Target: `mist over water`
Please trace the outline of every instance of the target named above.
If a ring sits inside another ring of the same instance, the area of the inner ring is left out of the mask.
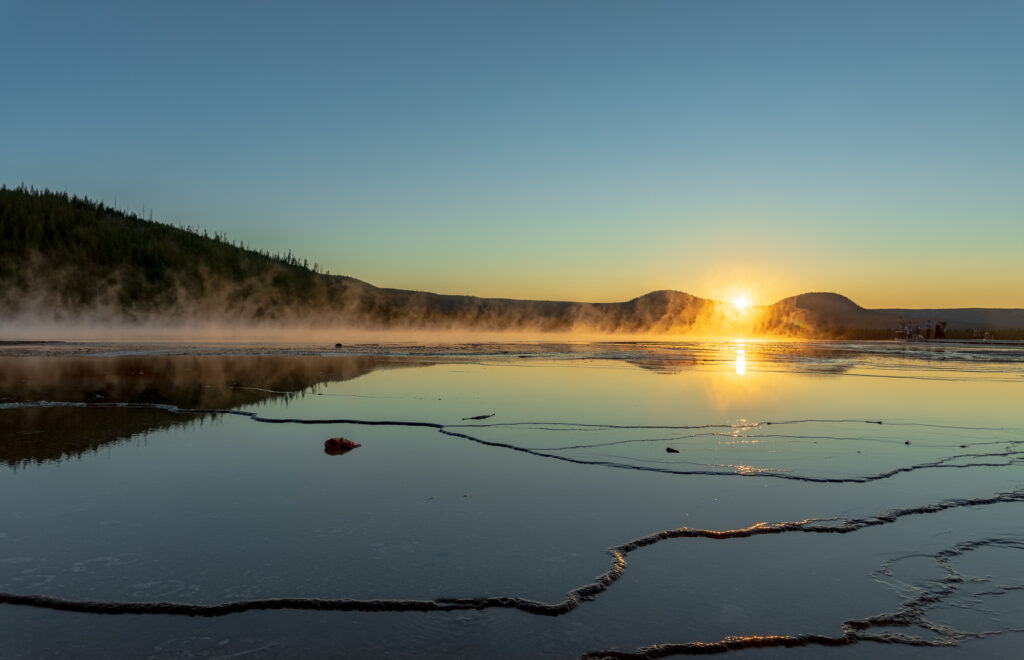
[[[644,317],[625,312],[611,313],[594,304],[568,303],[554,316],[544,309],[530,309],[531,301],[513,301],[524,306],[513,313],[457,312],[438,317],[436,313],[404,308],[401,314],[385,323],[353,313],[330,311],[315,315],[306,310],[283,314],[284,318],[267,320],[252,317],[244,311],[233,311],[222,316],[204,309],[189,313],[156,313],[125,320],[120,314],[87,309],[62,319],[43,313],[21,313],[10,315],[0,325],[0,340],[85,341],[249,342],[262,341],[289,345],[317,342],[367,343],[426,342],[445,344],[473,341],[525,342],[551,340],[596,341],[611,339],[630,340],[678,340],[684,338],[721,338],[764,336],[792,337],[795,333],[778,330],[779,321],[769,322],[770,313],[766,310],[738,311],[726,303],[709,304],[696,310],[662,310]]]
[[[549,337],[582,341],[617,338],[678,340],[688,338],[813,338],[832,337],[891,338],[898,317],[865,310],[838,294],[805,294],[762,306],[704,299],[679,291],[657,290],[623,302],[584,302],[498,299],[379,288],[352,278],[321,275],[294,265],[260,261],[262,269],[236,280],[198,266],[191,275],[166,273],[167,278],[139,291],[119,281],[126,278],[141,287],[138,273],[112,271],[105,285],[81,288],[82,274],[62,273],[60,266],[31,264],[18,272],[27,280],[19,286],[0,286],[0,307],[6,311],[0,322],[0,340],[235,341],[270,341],[288,343],[316,341],[426,341],[447,342],[471,340],[524,341]]]
[[[1024,434],[1017,409],[1024,380],[1024,351],[1008,346],[926,346],[840,342],[549,342],[298,345],[40,345],[0,348],[0,498],[13,504],[0,518],[0,611],[11,624],[4,650],[13,657],[54,657],[74,643],[83,656],[201,657],[331,655],[421,657],[650,657],[772,647],[755,653],[832,655],[851,645],[863,653],[971,656],[1012,653],[1020,642],[1020,613]],[[324,453],[324,440],[342,435],[363,445],[338,457]]]

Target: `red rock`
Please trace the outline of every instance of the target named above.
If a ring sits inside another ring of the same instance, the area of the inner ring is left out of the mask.
[[[338,455],[346,453],[352,449],[362,446],[359,444],[341,437],[328,439],[324,444],[325,452],[331,455]]]

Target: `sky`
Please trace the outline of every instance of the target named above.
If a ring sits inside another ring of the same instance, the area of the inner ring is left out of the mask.
[[[723,300],[742,292],[761,305],[807,291],[839,291],[865,307],[1024,307],[1024,25],[1024,1],[620,1],[272,3],[254,2],[64,2],[0,0],[0,183],[68,191],[171,223],[198,226],[261,249],[293,252],[330,270],[381,286],[493,297],[620,302],[662,288]]]

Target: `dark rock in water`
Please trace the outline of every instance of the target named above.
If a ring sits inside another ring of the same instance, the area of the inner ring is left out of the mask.
[[[330,455],[341,455],[361,446],[360,444],[341,437],[328,439],[324,444],[324,452]]]
[[[679,451],[670,447],[666,447],[666,452],[669,453],[680,453]]]

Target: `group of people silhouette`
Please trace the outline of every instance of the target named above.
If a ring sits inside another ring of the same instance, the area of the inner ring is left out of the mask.
[[[933,324],[931,320],[927,320],[922,328],[920,321],[910,320],[906,320],[901,317],[899,320],[899,325],[896,338],[905,341],[927,341],[930,339],[946,339],[946,327],[948,322],[944,321]]]
[[[906,320],[900,317],[895,339],[903,341],[927,341],[933,339],[947,339],[946,329],[949,322],[945,321],[933,323],[928,319],[923,326],[916,320]],[[995,333],[989,330],[970,329],[972,340],[995,341]]]

